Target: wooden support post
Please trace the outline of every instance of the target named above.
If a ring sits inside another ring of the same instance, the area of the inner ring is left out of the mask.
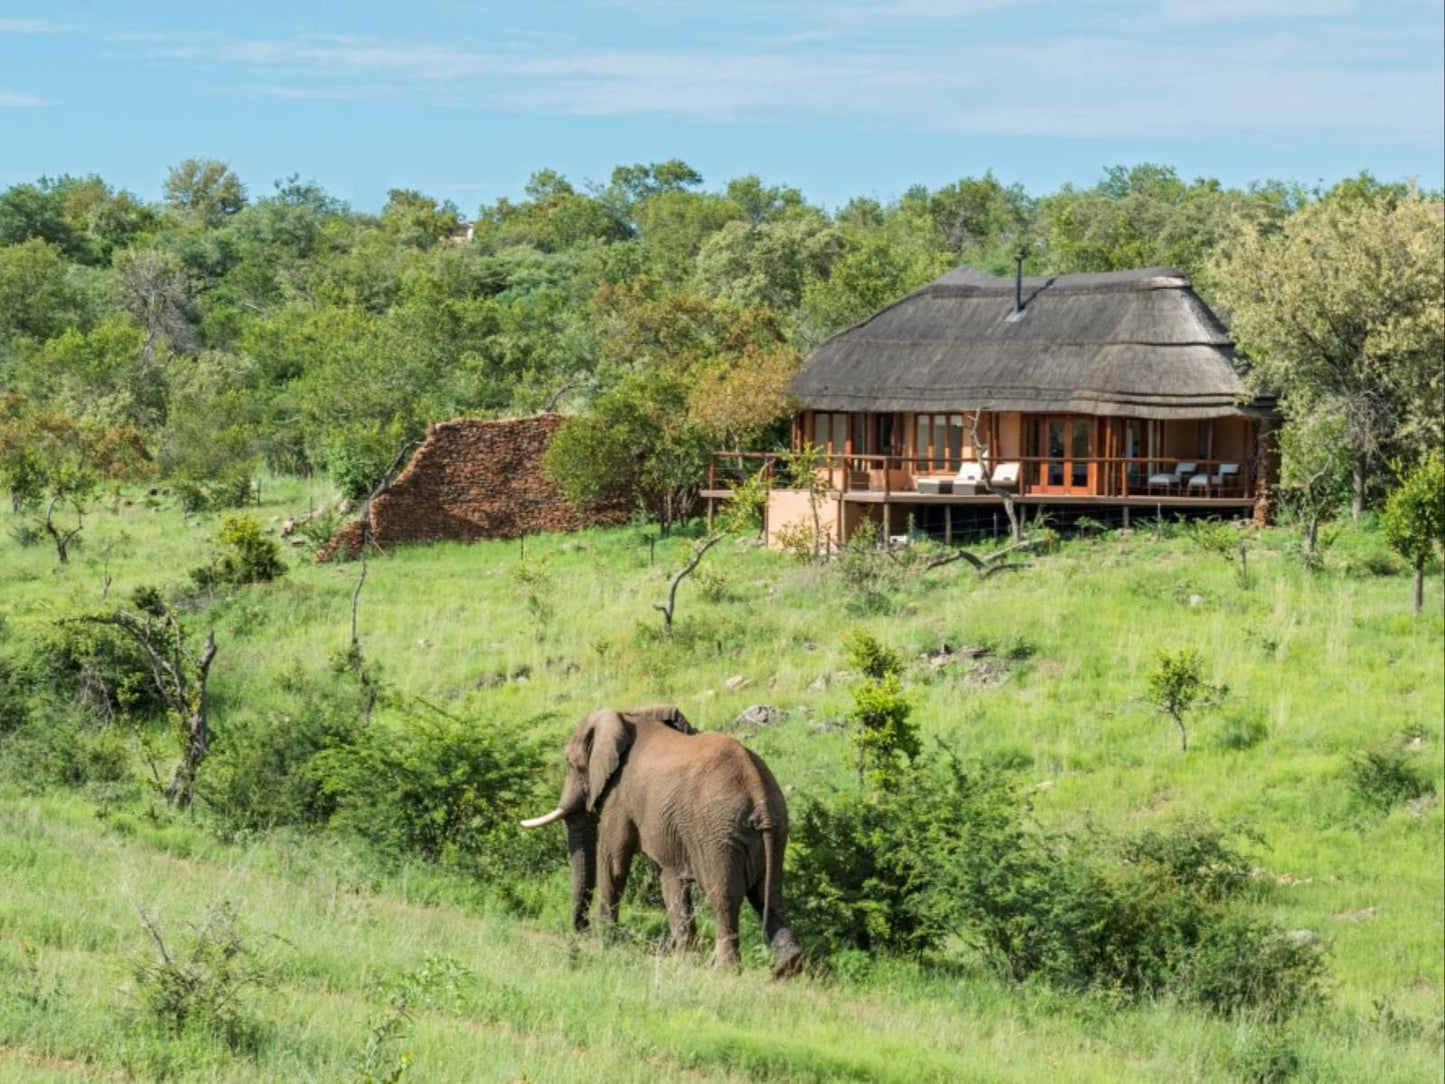
[[[953,505],[948,503],[945,507],[945,514],[944,537],[945,544],[951,544],[953,532]]]
[[[1130,529],[1130,509],[1128,505],[1123,506],[1123,528],[1126,530]]]

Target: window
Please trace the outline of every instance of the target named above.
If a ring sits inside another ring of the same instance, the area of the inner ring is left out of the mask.
[[[841,455],[845,452],[848,421],[848,415],[841,413],[817,412],[814,416],[812,441],[824,454]]]
[[[916,452],[923,469],[949,469],[957,467],[962,461],[965,444],[964,437],[964,419],[962,414],[921,414],[917,417]]]
[[[1208,460],[1213,458],[1213,427],[1214,423],[1212,419],[1205,419],[1198,423],[1197,457],[1202,460]]]

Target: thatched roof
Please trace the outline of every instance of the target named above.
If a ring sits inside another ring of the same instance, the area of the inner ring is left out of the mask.
[[[1225,329],[1178,271],[1162,268],[1023,279],[1023,315],[1012,319],[1015,280],[960,267],[827,340],[812,353],[793,383],[793,391],[810,409],[864,411],[972,410],[1081,413],[1167,419],[1262,413],[1273,403],[1249,398],[1235,367],[1233,346]]]

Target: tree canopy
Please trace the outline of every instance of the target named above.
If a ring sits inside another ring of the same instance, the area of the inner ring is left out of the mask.
[[[1027,272],[1043,274],[1161,264],[1179,266],[1231,319],[1258,384],[1283,392],[1288,410],[1337,415],[1368,475],[1381,462],[1411,462],[1441,442],[1439,201],[1364,175],[1324,193],[1272,182],[1239,189],[1149,163],[1109,169],[1095,186],[1035,195],[988,172],[885,201],[861,195],[833,211],[810,203],[799,190],[749,173],[712,185],[682,160],[617,165],[604,184],[575,181],[550,168],[535,171],[520,198],[495,199],[469,219],[457,206],[419,190],[392,189],[377,214],[356,211],[297,173],[254,191],[224,162],[190,157],[163,174],[162,200],[152,205],[96,176],[45,178],[0,191],[0,394],[7,403],[0,443],[59,424],[111,442],[98,470],[244,478],[258,470],[327,471],[353,489],[434,419],[561,408],[580,413],[577,446],[594,448],[595,488],[624,477],[655,516],[684,508],[706,462],[701,448],[771,448],[785,437],[788,379],[815,344],[961,262],[1005,274],[1021,252]]]

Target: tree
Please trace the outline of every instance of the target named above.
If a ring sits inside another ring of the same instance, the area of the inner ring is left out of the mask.
[[[1063,272],[1109,271],[1161,265],[1178,268],[1193,279],[1202,292],[1212,297],[1209,257],[1234,239],[1239,221],[1249,221],[1270,232],[1302,198],[1300,192],[1275,182],[1242,190],[1224,188],[1217,180],[1203,179],[1185,183],[1172,167],[1143,163],[1133,167],[1116,166],[1106,171],[1104,181],[1081,192],[1068,185],[1039,203],[1039,231],[1046,244],[1048,269]]]
[[[416,190],[392,189],[388,193],[388,200],[381,213],[382,227],[402,244],[422,248],[428,247],[457,230],[461,221],[459,212],[451,201],[438,201]]]
[[[806,214],[751,226],[741,221],[729,222],[710,235],[697,256],[695,278],[705,295],[724,299],[740,306],[765,305],[787,312],[799,307],[807,283],[825,278],[841,250],[840,234],[820,215]]]
[[[187,222],[207,228],[216,228],[246,205],[246,190],[239,177],[222,161],[191,157],[170,168],[163,184],[163,196],[167,205]]]
[[[1375,466],[1387,454],[1412,459],[1441,446],[1444,378],[1440,364],[1445,341],[1445,219],[1414,189],[1402,197],[1388,188],[1361,192],[1359,184],[1333,192],[1294,213],[1275,234],[1245,222],[1238,240],[1211,267],[1236,340],[1250,358],[1250,382],[1256,388],[1278,391],[1295,417],[1327,407],[1343,418],[1352,474],[1352,513],[1357,519],[1365,507]]]
[[[124,610],[80,619],[88,623],[115,627],[131,638],[141,650],[156,690],[163,700],[176,727],[181,749],[181,757],[170,782],[164,789],[165,800],[181,809],[191,806],[197,774],[210,749],[209,707],[206,686],[217,648],[213,632],[208,634],[198,649],[171,607],[162,604],[158,613],[135,613]]]
[[[1290,418],[1280,433],[1282,459],[1280,490],[1281,502],[1298,520],[1302,534],[1303,559],[1307,567],[1317,568],[1321,560],[1318,547],[1320,523],[1349,500],[1349,455],[1342,412],[1324,407]]]
[[[696,570],[709,549],[722,539],[725,535],[717,534],[698,541],[695,545],[691,557],[670,580],[668,592],[665,602],[654,604],[653,608],[662,613],[664,638],[671,640],[675,612],[677,591],[682,581]]]
[[[1424,569],[1438,546],[1445,545],[1445,461],[1436,453],[1410,474],[1388,500],[1382,525],[1387,542],[1411,564],[1414,572],[1413,610],[1418,613],[1422,610]]]
[[[910,764],[920,755],[921,747],[916,726],[911,720],[912,706],[901,686],[902,658],[865,629],[853,629],[844,643],[849,668],[861,675],[852,690],[854,704],[850,716],[859,726],[855,736],[857,780],[861,784],[867,781],[878,787],[885,786],[896,778],[901,762]]]
[[[188,278],[178,259],[172,254],[154,249],[128,249],[118,252],[114,261],[116,299],[121,308],[132,315],[145,331],[143,354],[148,362],[154,360],[158,346],[163,340],[177,346],[187,346],[191,329],[189,318],[191,299]]]
[[[1175,652],[1160,650],[1157,655],[1157,667],[1147,676],[1149,700],[1173,721],[1180,735],[1182,751],[1187,751],[1186,715],[1195,708],[1215,703],[1227,693],[1226,687],[1213,685],[1203,680],[1203,657],[1194,649],[1181,649]]]
[[[71,267],[60,250],[44,239],[33,238],[22,243],[0,248],[0,341],[8,334],[43,340],[59,333],[67,328],[88,323],[89,311],[71,273]]]

